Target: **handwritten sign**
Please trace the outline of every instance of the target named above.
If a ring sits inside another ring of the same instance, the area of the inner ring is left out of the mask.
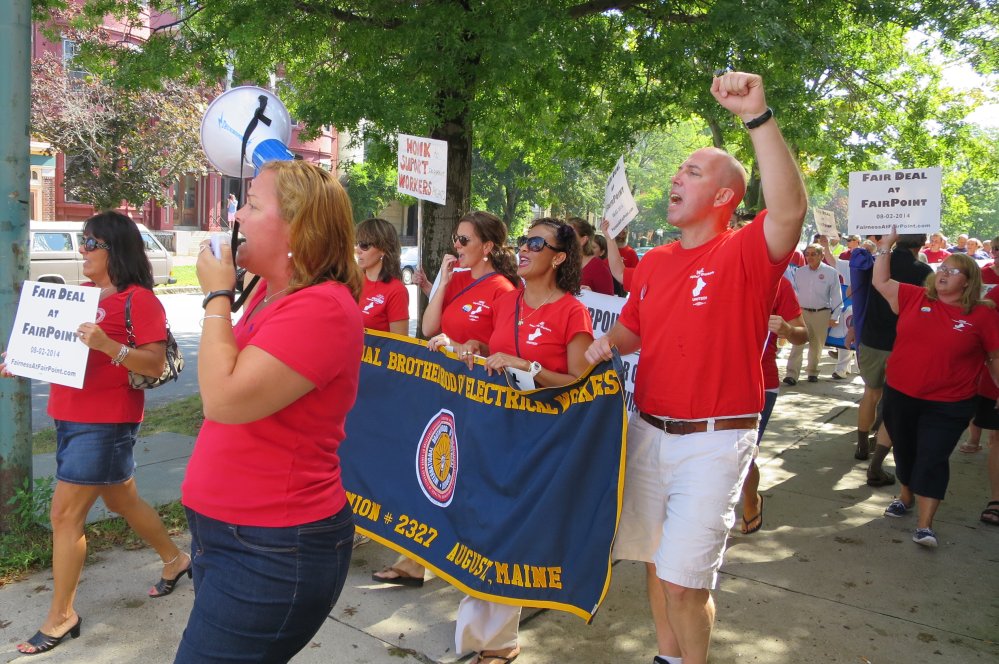
[[[625,169],[624,157],[622,156],[618,161],[607,182],[605,189],[605,196],[603,208],[603,218],[609,220],[609,238],[615,237],[638,215],[638,209],[627,181]]]
[[[82,389],[89,350],[77,337],[76,332],[81,323],[95,321],[100,293],[99,288],[62,285],[42,282],[24,281],[7,352],[6,368],[15,375]]]
[[[861,235],[890,233],[892,226],[896,227],[899,233],[931,233],[940,230],[942,171],[938,166],[924,169],[908,169],[885,171],[851,172],[849,178],[849,233]]]
[[[835,213],[832,211],[817,208],[813,210],[816,226],[819,233],[824,235],[829,239],[831,243],[835,243],[839,238],[836,222]]]
[[[414,197],[443,205],[445,203],[447,164],[447,141],[398,134],[398,168],[397,191]]]

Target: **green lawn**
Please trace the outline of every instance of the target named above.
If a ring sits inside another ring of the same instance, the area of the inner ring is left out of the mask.
[[[181,266],[174,266],[172,271],[173,277],[178,281],[171,286],[198,286],[199,284],[196,274],[196,267],[193,265],[183,265]]]

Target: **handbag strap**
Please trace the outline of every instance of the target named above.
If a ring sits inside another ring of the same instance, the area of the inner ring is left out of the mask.
[[[496,273],[495,271],[492,271],[474,280],[455,295],[444,303],[444,307],[446,307],[466,292],[470,290],[483,281]]]
[[[133,292],[129,292],[126,300],[124,313],[127,336],[127,343],[132,348],[136,348],[134,332],[131,315],[131,305]],[[165,320],[167,335],[166,343],[169,345],[171,334],[169,322]]]
[[[127,335],[127,343],[132,348],[136,348],[135,339],[131,316],[131,304],[133,293],[129,291],[125,305],[125,323]]]

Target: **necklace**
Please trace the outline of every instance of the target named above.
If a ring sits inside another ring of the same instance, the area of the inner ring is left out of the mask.
[[[288,290],[289,286],[274,293],[268,296],[264,296],[263,301],[264,304],[268,304],[272,300],[281,294]]]
[[[100,291],[99,299],[103,298],[106,291],[112,291],[115,289],[114,284],[110,286],[101,288]]]
[[[522,326],[525,322],[550,301],[557,291],[557,289],[550,291],[548,296],[538,307],[533,309],[530,313],[523,317],[518,317],[518,326]],[[526,296],[523,292],[520,296],[526,307]]]

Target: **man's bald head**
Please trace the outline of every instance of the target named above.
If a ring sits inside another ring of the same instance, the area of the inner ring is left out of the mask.
[[[707,157],[712,173],[716,178],[719,188],[727,188],[732,190],[733,196],[730,202],[732,210],[736,209],[744,198],[748,184],[748,175],[744,167],[737,159],[727,152],[721,149],[712,147],[698,149],[694,154],[701,154]]]

